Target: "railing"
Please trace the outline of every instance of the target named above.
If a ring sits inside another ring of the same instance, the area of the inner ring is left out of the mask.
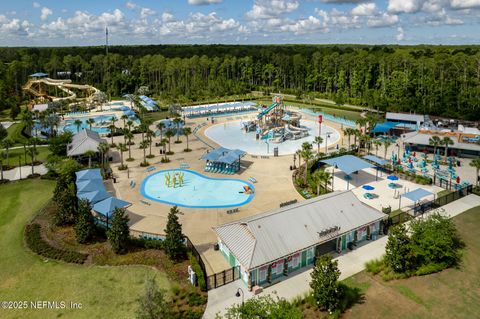
[[[204,276],[207,280],[207,277],[206,268],[204,263],[200,254],[195,247],[188,237],[186,237],[186,245],[188,249],[192,252],[192,254],[199,264],[202,272]],[[208,279],[207,281],[206,289],[209,290],[208,281]]]

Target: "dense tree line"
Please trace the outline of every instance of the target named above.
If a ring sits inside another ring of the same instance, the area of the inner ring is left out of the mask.
[[[250,46],[215,45],[210,46],[190,45],[132,46],[111,47],[107,58],[103,47],[52,48],[0,48],[0,60],[4,62],[0,66],[0,108],[10,108],[24,99],[21,88],[31,73],[41,71],[49,73],[51,77],[66,76],[76,82],[92,84],[114,96],[133,92],[141,86],[148,86],[152,95],[169,101],[185,103],[190,101],[245,93],[254,90],[289,93],[304,97],[320,97],[378,108],[382,110],[397,110],[455,117],[475,120],[480,119],[480,46],[414,46],[294,45]]]

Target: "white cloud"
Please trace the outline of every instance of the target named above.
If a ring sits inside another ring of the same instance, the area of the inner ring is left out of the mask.
[[[396,40],[399,42],[404,40],[405,38],[405,36],[404,31],[402,27],[398,27],[397,30]]]
[[[288,13],[295,11],[299,6],[299,0],[255,0],[252,9],[246,13],[246,17],[251,20],[262,19],[268,19],[273,17],[277,17],[281,14]]]
[[[367,26],[377,28],[382,27],[386,27],[394,25],[398,23],[399,19],[398,15],[392,15],[388,13],[384,13],[382,14],[377,16],[373,16],[368,19],[367,22]]]
[[[175,21],[175,20],[174,16],[170,13],[168,12],[164,12],[161,17],[162,22],[170,22]]]
[[[480,7],[480,0],[450,0],[451,7],[457,9],[464,9],[471,8]]]
[[[375,3],[371,2],[373,3],[366,3],[360,4],[354,8],[352,9],[351,13],[352,15],[363,16],[368,16],[374,14],[375,10],[376,12],[376,7]]]
[[[188,4],[193,5],[204,5],[217,4],[222,2],[222,0],[188,0]]]
[[[125,6],[129,9],[132,10],[136,8],[137,6],[135,3],[131,2],[126,2]]]
[[[33,8],[40,8],[41,5],[39,4],[41,3],[35,2],[32,3]]]
[[[156,14],[157,13],[153,10],[149,8],[142,8],[140,12],[140,15],[142,19],[144,19],[148,17]]]
[[[324,32],[328,32],[327,24],[324,19],[320,19],[314,16],[310,16],[307,18],[298,20],[292,24],[284,24],[279,28],[284,31],[292,32],[296,34],[300,34],[309,33],[317,31]]]
[[[422,8],[424,1],[425,0],[389,0],[388,6],[388,10],[389,12],[398,13],[412,13],[417,12]]]
[[[53,14],[52,10],[46,7],[43,7],[41,10],[41,20],[43,21],[47,20],[49,16]]]
[[[0,15],[0,38],[6,38],[24,36],[29,36],[30,34],[31,23],[25,20],[23,22],[18,19],[9,19],[4,15]]]

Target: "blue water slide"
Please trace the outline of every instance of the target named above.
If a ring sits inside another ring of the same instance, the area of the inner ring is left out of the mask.
[[[257,115],[257,118],[260,119],[264,116],[270,112],[277,106],[279,105],[277,104],[279,103],[275,102],[273,104],[266,109],[261,112]]]

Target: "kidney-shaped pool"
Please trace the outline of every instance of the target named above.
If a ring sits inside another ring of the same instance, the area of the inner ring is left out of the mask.
[[[245,205],[253,199],[254,195],[254,188],[252,184],[238,179],[220,178],[211,178],[191,170],[175,169],[171,170],[163,170],[153,174],[145,178],[141,186],[141,195],[151,200],[163,203],[182,207],[197,208],[221,208],[239,206]]]

